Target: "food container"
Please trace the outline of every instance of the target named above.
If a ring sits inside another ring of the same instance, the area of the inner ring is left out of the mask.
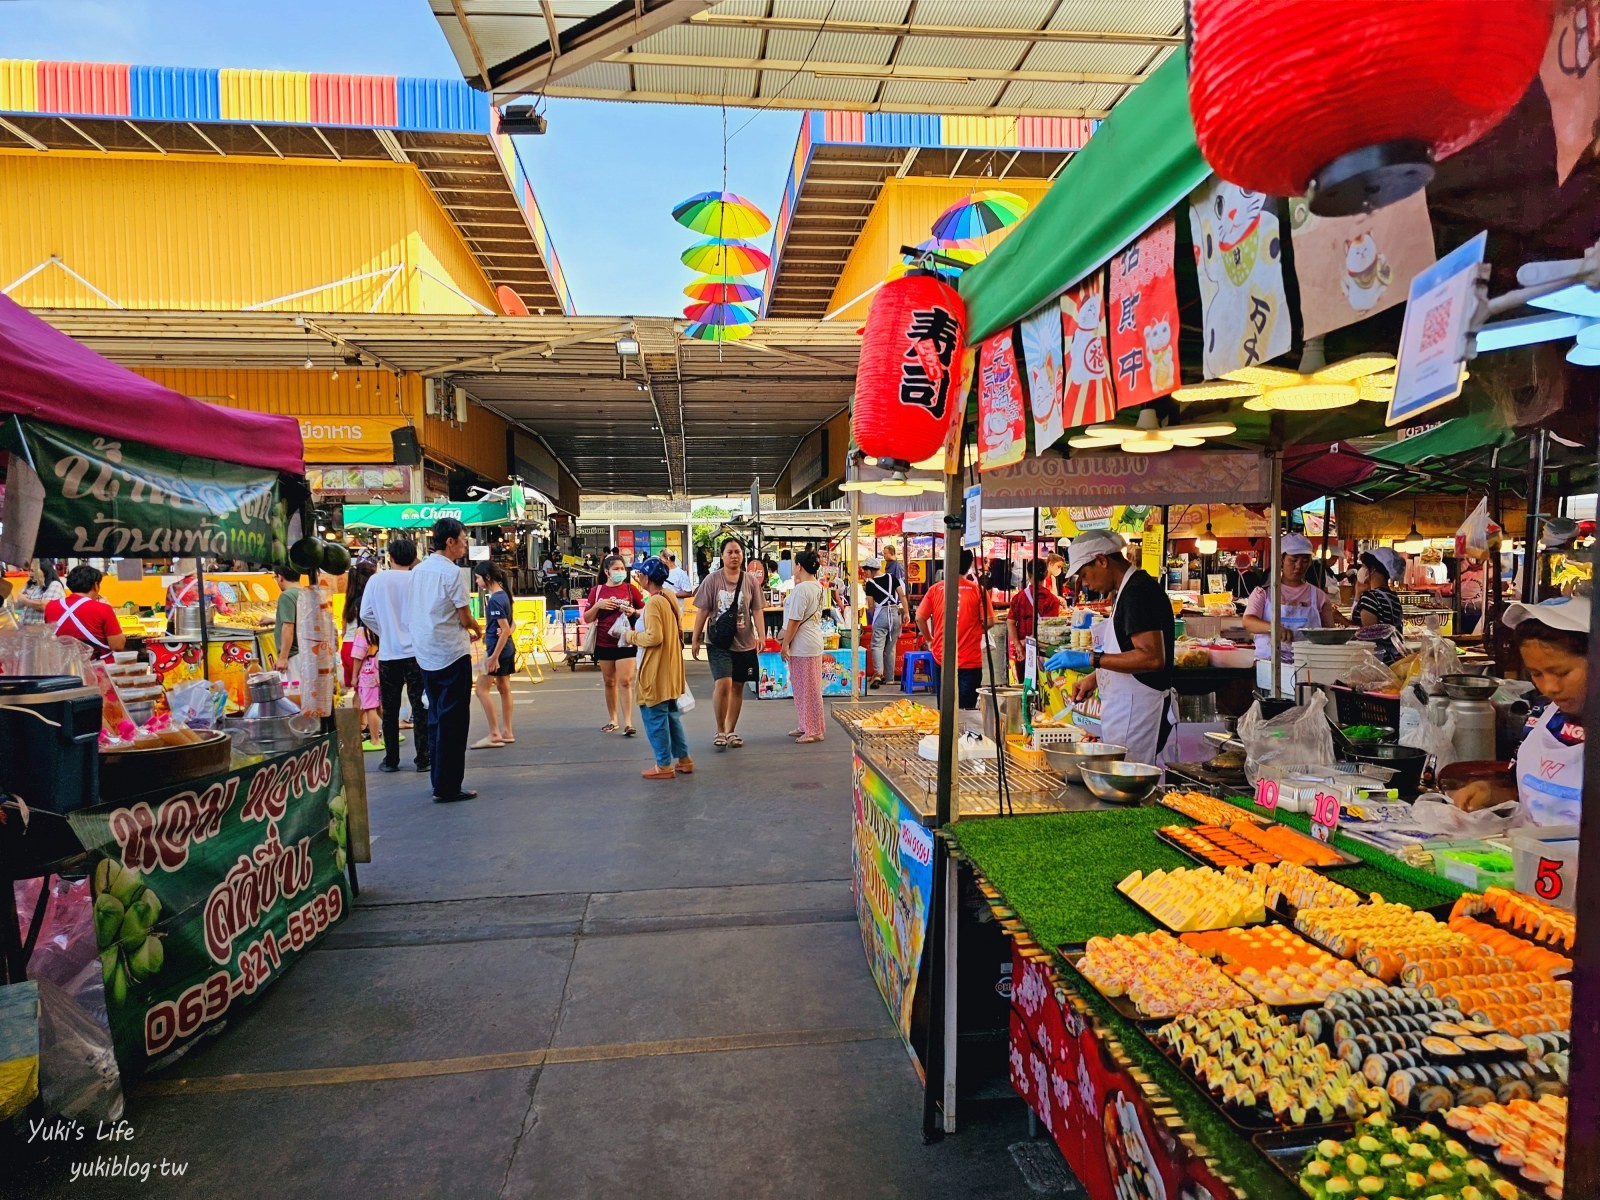
[[[979,703],[983,720],[982,728],[986,737],[998,743],[1011,736],[1020,736],[1025,733],[1024,712],[1024,694],[1022,689],[1017,687],[987,685],[979,689]]]
[[[1489,700],[1499,688],[1500,681],[1495,678],[1464,674],[1452,674],[1444,677],[1440,682],[1447,697],[1458,700]]]
[[[1296,632],[1296,640],[1303,639],[1317,645],[1341,645],[1353,640],[1359,631],[1358,627],[1351,626],[1316,629],[1304,629]]]
[[[1428,844],[1426,848],[1431,853],[1433,870],[1436,875],[1480,892],[1489,887],[1511,888],[1515,880],[1514,860],[1504,845],[1471,839]]]
[[[1153,765],[1120,761],[1104,761],[1084,764],[1079,769],[1085,785],[1098,799],[1114,803],[1137,804],[1148,798],[1158,785],[1163,773],[1162,768]]]
[[[1180,669],[1204,669],[1212,666],[1210,652],[1204,644],[1191,641],[1175,642],[1174,665]]]
[[[225,732],[209,731],[200,734],[200,741],[189,744],[119,749],[103,753],[100,758],[100,791],[102,800],[110,801],[135,795],[152,789],[225,771],[231,762],[232,738]]]
[[[1554,825],[1550,826],[1529,826],[1513,830],[1506,835],[1512,849],[1514,868],[1514,887],[1519,892],[1545,900],[1568,911],[1574,911],[1578,870],[1578,825]]]
[[[1230,669],[1249,668],[1253,666],[1255,659],[1253,647],[1239,647],[1226,643],[1213,645],[1208,650],[1211,667]]]
[[[1351,761],[1391,768],[1397,773],[1393,784],[1404,795],[1414,794],[1419,790],[1423,769],[1427,759],[1427,753],[1419,748],[1386,744],[1363,745],[1346,752],[1346,758]]]
[[[1043,747],[1050,770],[1069,780],[1078,774],[1084,765],[1099,765],[1122,760],[1126,754],[1126,747],[1100,742],[1089,742],[1079,741]]]

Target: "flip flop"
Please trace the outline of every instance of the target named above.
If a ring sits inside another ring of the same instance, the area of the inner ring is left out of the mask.
[[[623,731],[623,736],[626,738],[630,738],[636,736],[636,729],[631,726],[626,726]]]
[[[618,726],[614,723],[608,723],[600,728],[600,732],[604,734],[615,732]]]
[[[801,729],[796,729],[787,732],[786,736],[792,739],[797,739],[805,736],[805,731]]]
[[[471,749],[477,749],[496,748],[502,746],[503,742],[488,736],[486,736],[471,744]]]
[[[796,744],[809,744],[820,743],[824,741],[823,736],[811,736],[803,736],[797,739]]]

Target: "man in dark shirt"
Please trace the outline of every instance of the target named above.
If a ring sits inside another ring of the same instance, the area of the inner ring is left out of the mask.
[[[1074,687],[1074,698],[1081,699],[1098,689],[1101,700],[1101,729],[1103,741],[1127,748],[1127,761],[1155,765],[1172,727],[1169,709],[1169,675],[1174,659],[1175,630],[1171,603],[1163,587],[1149,574],[1133,566],[1123,554],[1124,540],[1115,533],[1097,531],[1075,538],[1069,552],[1068,578],[1077,577],[1087,589],[1114,597],[1111,620],[1100,631],[1102,648],[1092,651],[1061,651],[1047,662],[1045,667],[1089,672]]]

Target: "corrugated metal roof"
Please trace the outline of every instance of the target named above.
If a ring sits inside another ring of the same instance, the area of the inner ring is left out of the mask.
[[[1183,0],[1062,0],[917,0],[677,0],[638,0],[571,7],[566,0],[549,0],[559,14],[581,11],[591,18],[553,53],[541,13],[544,0],[521,0],[522,9],[507,8],[504,0],[433,0],[433,7],[467,77],[501,94],[535,90],[553,96],[630,100],[743,104],[758,96],[770,106],[937,112],[972,116],[1063,115],[1090,109],[1102,117],[1122,91],[1059,91],[1073,82],[1036,77],[1039,72],[1139,75],[1151,57],[1173,41],[1182,21]],[[594,67],[603,61],[632,67],[630,76],[601,76]],[[478,55],[466,51],[463,27],[478,39]],[[523,22],[521,43],[510,36],[508,21]]]

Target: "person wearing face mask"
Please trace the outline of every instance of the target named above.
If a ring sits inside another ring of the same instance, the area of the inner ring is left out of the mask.
[[[1587,595],[1549,599],[1539,604],[1515,603],[1507,607],[1502,621],[1511,630],[1526,676],[1548,703],[1530,717],[1515,763],[1515,790],[1497,781],[1473,780],[1450,794],[1450,799],[1468,812],[1513,799],[1521,800],[1522,816],[1535,825],[1579,824],[1581,814],[1585,734],[1584,705],[1586,697],[1591,598]]]
[[[599,732],[612,733],[622,724],[624,737],[633,737],[636,731],[632,724],[633,694],[637,653],[634,647],[622,644],[615,628],[620,618],[631,618],[643,608],[646,597],[629,579],[629,573],[622,556],[612,555],[603,563],[603,580],[590,590],[581,618],[585,623],[597,624],[594,657],[601,669],[608,719]]]
[[[1047,556],[1044,582],[1046,590],[1059,599],[1063,596],[1063,583],[1062,576],[1066,568],[1066,559],[1059,553],[1052,552]]]
[[[1397,552],[1389,548],[1379,547],[1362,555],[1356,577],[1357,597],[1352,614],[1352,622],[1367,627],[1380,624],[1389,626],[1398,632],[1403,628],[1403,610],[1393,588],[1394,580],[1404,578],[1405,562]]]
[[[1329,594],[1307,580],[1313,549],[1310,540],[1302,534],[1289,533],[1283,536],[1281,542],[1281,621],[1283,628],[1281,655],[1283,661],[1293,661],[1291,642],[1296,631],[1311,628],[1325,628],[1348,625]],[[1248,597],[1243,618],[1244,629],[1255,635],[1255,657],[1262,661],[1271,657],[1272,592],[1269,584],[1255,588]]]

